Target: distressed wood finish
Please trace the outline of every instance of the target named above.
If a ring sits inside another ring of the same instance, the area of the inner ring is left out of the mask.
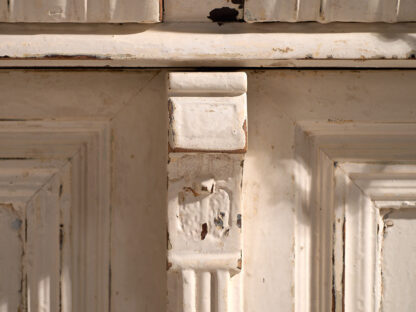
[[[7,311],[17,310],[26,311],[108,311],[109,307],[108,291],[109,287],[109,194],[109,140],[107,124],[98,122],[15,122],[1,121],[0,126],[0,181],[1,187],[0,198],[2,233],[1,250],[11,250],[0,257],[0,265],[6,276],[10,277],[10,281],[0,285],[1,308]]]
[[[258,0],[254,1],[246,1],[244,13],[244,19],[248,22],[268,22],[272,21],[287,22],[294,22],[315,21],[323,23],[334,22],[389,22],[387,23],[414,21],[416,20],[415,2],[412,0],[369,0],[367,1],[355,0],[265,0]]]
[[[309,308],[319,300],[329,299],[329,312],[335,294],[338,312],[342,305],[344,261],[343,218],[344,214],[343,194],[348,195],[349,205],[361,202],[364,209],[370,197],[357,190],[364,190],[378,197],[372,204],[380,209],[400,208],[385,218],[387,236],[383,240],[383,283],[394,285],[399,277],[406,289],[391,287],[384,293],[386,301],[400,293],[404,305],[409,299],[407,289],[413,293],[412,275],[403,281],[404,273],[399,269],[408,270],[406,260],[413,255],[402,249],[411,248],[413,240],[400,239],[400,249],[394,249],[401,232],[413,237],[414,220],[412,212],[416,199],[380,198],[388,193],[383,184],[393,180],[401,195],[409,195],[412,188],[412,166],[416,143],[411,137],[415,132],[415,70],[268,70],[248,70],[248,114],[250,122],[250,147],[245,157],[243,183],[244,230],[243,234],[243,271],[229,278],[228,297],[235,298],[240,290],[245,311],[314,311]],[[5,119],[28,120],[14,123],[55,124],[57,129],[68,124],[68,119],[89,127],[100,119],[111,128],[112,162],[111,206],[111,311],[166,311],[167,286],[171,305],[182,300],[182,272],[171,268],[168,286],[166,282],[166,206],[167,184],[166,177],[168,118],[165,90],[165,71],[136,69],[118,70],[2,69],[0,77],[0,91],[3,99],[0,108],[0,124],[7,125]],[[38,135],[30,136],[29,151],[40,153],[45,150],[55,155],[33,159],[12,159],[12,154],[0,160],[1,186],[1,234],[9,244],[9,253],[0,253],[0,261],[10,263],[10,277],[6,292],[11,309],[20,304],[19,287],[21,262],[10,260],[18,258],[23,247],[19,241],[20,207],[16,202],[31,195],[28,184],[38,190],[62,165],[71,168],[65,153],[59,158],[62,140],[61,131],[50,128],[50,136],[58,135],[57,147],[36,147]],[[216,301],[217,276],[226,273],[220,288],[227,283],[226,271],[214,269],[209,271],[195,271],[194,282],[195,305],[206,311],[213,310],[223,302]],[[350,245],[348,251],[357,252],[379,240],[362,229],[368,210],[348,210],[349,239],[364,245]],[[316,287],[316,272],[324,272],[333,267],[333,280],[322,274],[326,289]],[[7,198],[18,183],[23,186],[15,195],[12,211]],[[349,292],[357,298],[368,285],[357,281],[357,292]],[[364,159],[386,169],[385,177],[378,173]],[[323,208],[322,231],[315,216],[321,206]],[[244,279],[244,288],[239,290],[235,286],[236,277]],[[341,204],[334,206],[333,216],[326,214],[335,200]],[[186,203],[193,199],[192,191],[184,192]],[[5,151],[14,141],[9,138],[1,150]],[[350,288],[355,267],[349,266]],[[66,168],[56,173],[66,181]],[[85,179],[81,176],[74,185],[85,185]],[[24,177],[25,167],[31,168],[32,175]],[[315,143],[322,148],[320,153],[310,147]],[[51,185],[51,197],[55,196],[52,179],[45,190]],[[349,256],[351,266],[360,257]],[[210,200],[207,195],[200,203],[205,206]],[[356,272],[367,272],[360,263]],[[55,228],[39,228],[39,234]],[[393,307],[397,311],[406,309],[405,305]],[[308,120],[318,126],[312,127],[305,124]],[[183,311],[179,304],[172,311]],[[219,191],[213,199],[223,198]],[[328,246],[322,254],[319,246]],[[357,167],[348,170],[348,163]],[[324,257],[327,265],[318,262]],[[205,240],[214,235],[207,232]],[[394,164],[400,159],[402,167]],[[332,224],[338,217],[342,222]],[[63,187],[63,194],[71,189]],[[12,176],[23,176],[19,181]],[[396,166],[387,170],[387,164]],[[349,174],[359,187],[352,183]],[[74,164],[81,159],[73,158]]]
[[[192,1],[186,0],[164,0],[164,21],[169,22],[232,22],[243,21],[244,0],[196,0]]]
[[[284,23],[266,23],[260,24],[226,23],[220,26],[216,23],[162,23],[153,25],[54,25],[53,29],[48,25],[3,24],[0,36],[0,65],[13,67],[30,66],[43,66],[118,67],[122,66],[133,67],[281,67],[416,67],[416,23],[407,23],[391,25],[381,24],[347,24],[337,23],[326,25],[315,23],[288,24]]]
[[[117,0],[46,0],[36,1],[14,0],[0,0],[0,22],[31,22],[60,23],[66,22],[75,23],[120,23],[124,22],[143,23],[152,23],[160,21],[159,12],[159,0],[139,0],[135,1]]]
[[[169,302],[167,311],[202,312],[216,311],[221,312],[242,311],[242,282],[240,273],[242,264],[242,211],[241,204],[242,172],[245,152],[247,147],[246,73],[170,73],[168,81],[169,105],[169,142],[168,185],[168,257],[167,261]]]
[[[414,213],[410,212],[416,195],[415,190],[416,170],[413,164],[415,160],[416,126],[412,124],[356,124],[352,123],[328,125],[324,123],[302,122],[298,130],[298,156],[304,160],[310,155],[309,163],[313,171],[311,177],[303,176],[307,185],[299,202],[310,205],[310,224],[299,223],[297,227],[297,311],[325,311],[329,310],[353,312],[358,311],[390,311],[405,310],[413,304],[412,296],[399,294],[401,287],[396,275],[401,276],[409,289],[413,288],[415,279],[412,275],[406,276],[407,260],[401,265],[395,267],[394,254],[401,254],[399,258],[410,260],[412,253],[399,245],[395,248],[392,242],[397,241],[399,237],[407,237],[412,247],[412,231],[410,226],[413,222]],[[302,286],[300,281],[307,276],[313,281],[309,287]],[[393,226],[395,218],[399,219],[397,231]],[[300,205],[297,212],[301,215],[306,212]],[[301,146],[310,146],[306,150],[302,150]],[[304,269],[312,267],[311,272]]]

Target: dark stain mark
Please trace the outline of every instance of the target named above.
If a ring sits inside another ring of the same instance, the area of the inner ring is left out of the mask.
[[[59,191],[59,197],[61,197],[63,193],[63,186],[64,185],[60,184]]]
[[[172,249],[172,245],[170,241],[169,233],[167,230],[167,249],[170,250]]]
[[[241,160],[240,165],[243,169],[244,166],[244,160]]]
[[[64,231],[63,224],[60,224],[59,233],[59,242],[60,250],[62,250],[64,241]]]
[[[231,2],[234,4],[239,5],[238,7],[239,9],[243,9],[244,7],[244,0],[232,0]]]
[[[238,259],[237,266],[237,267],[240,271],[242,268],[242,259],[240,259],[242,258]]]
[[[171,264],[168,260],[166,263],[166,270],[169,270],[172,266],[172,262]]]
[[[220,212],[220,215],[214,219],[214,224],[220,229],[224,229],[224,223],[223,219],[225,215],[225,213],[224,212]]]
[[[210,15],[207,17],[210,19],[214,22],[220,23],[218,24],[221,25],[221,23],[230,22],[238,22],[237,17],[239,13],[238,10],[231,8],[227,7],[223,7],[221,8],[217,8],[210,11]]]
[[[208,232],[208,228],[207,223],[204,223],[203,225],[202,223],[201,239],[202,240],[204,240]]]
[[[412,52],[408,53],[407,58],[410,59],[416,59],[416,51],[410,51]]]
[[[20,230],[22,224],[22,220],[18,219],[16,219],[11,223],[11,227],[15,230]]]
[[[206,186],[202,186],[201,189],[203,191],[204,191],[208,192],[208,188]]]
[[[240,228],[241,230],[242,224],[242,218],[241,214],[238,214],[237,217],[237,223],[236,223],[238,228]]]
[[[338,164],[338,162],[336,161],[334,161],[334,168],[337,168]]]
[[[229,233],[230,230],[228,229],[224,232],[224,236],[227,237],[228,237]]]
[[[10,13],[10,0],[7,0],[7,8]]]

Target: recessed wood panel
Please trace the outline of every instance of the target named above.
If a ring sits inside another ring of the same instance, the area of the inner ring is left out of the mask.
[[[46,312],[63,311],[108,311],[109,267],[109,251],[110,239],[109,234],[108,173],[108,135],[105,122],[54,122],[50,121],[30,122],[14,122],[2,121],[0,125],[0,147],[0,198],[1,248],[10,252],[0,255],[0,268],[3,272],[1,281],[10,281],[10,285],[0,283],[0,307],[10,311],[42,311]]]
[[[415,296],[416,290],[416,273],[415,269],[416,249],[416,208],[401,208],[403,209],[391,210],[384,215],[384,222],[385,226],[384,230],[381,257],[382,261],[381,265],[382,279],[382,303],[381,301],[382,312],[394,312],[399,311],[408,312],[413,311],[416,304],[416,300]]]

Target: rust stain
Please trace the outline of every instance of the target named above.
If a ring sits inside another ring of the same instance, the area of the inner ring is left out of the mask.
[[[191,193],[195,196],[193,197],[197,197],[201,195],[192,188],[190,187],[184,187],[184,189],[183,187],[184,191],[188,191],[193,192]]]
[[[242,260],[240,257],[237,262],[237,267],[240,271],[242,268]]]
[[[163,0],[159,0],[159,21],[161,22],[163,21],[164,9],[164,2]]]

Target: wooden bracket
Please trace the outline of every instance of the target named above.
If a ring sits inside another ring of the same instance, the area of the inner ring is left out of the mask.
[[[168,197],[168,247],[167,258],[168,280],[168,311],[199,312],[211,312],[242,311],[242,281],[240,272],[242,268],[242,209],[241,192],[244,157],[247,147],[247,112],[246,97],[247,81],[246,74],[241,72],[227,73],[170,73],[168,78],[169,128]]]

